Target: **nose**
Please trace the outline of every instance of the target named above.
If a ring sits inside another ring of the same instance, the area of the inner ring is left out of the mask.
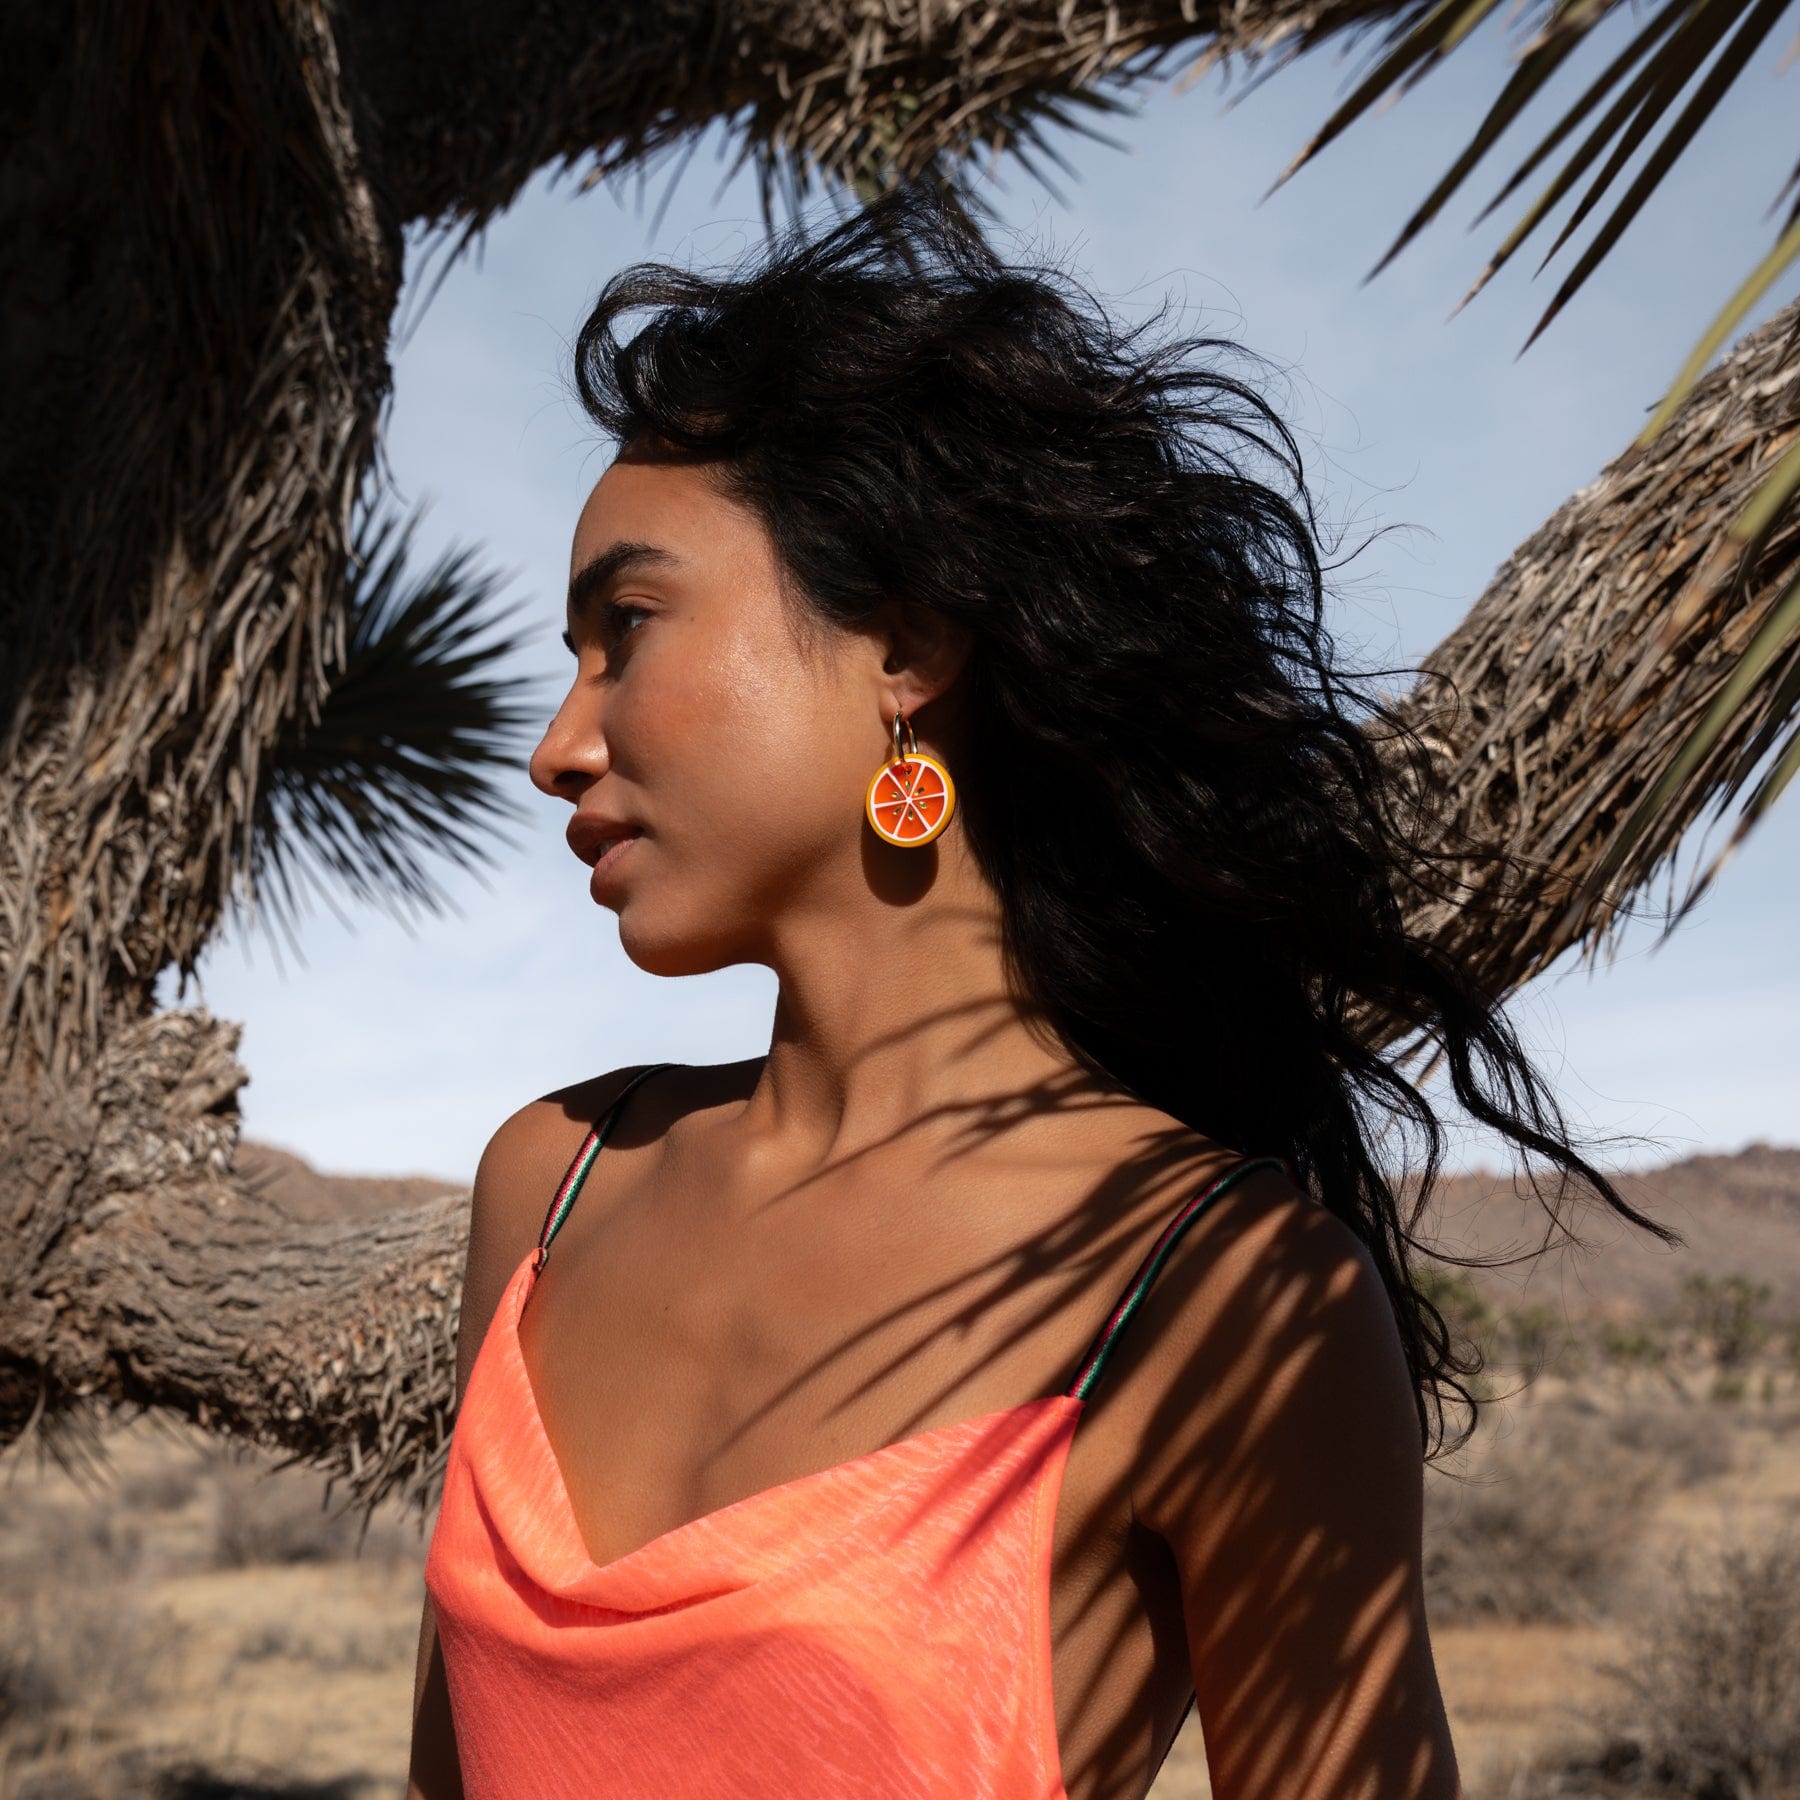
[[[546,795],[578,803],[584,791],[605,773],[610,763],[601,727],[600,708],[591,694],[584,695],[579,681],[569,691],[529,760],[529,774],[534,785]]]

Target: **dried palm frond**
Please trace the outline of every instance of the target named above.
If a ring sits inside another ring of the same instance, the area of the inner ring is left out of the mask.
[[[1800,445],[1800,361],[1789,348],[1800,318],[1800,302],[1738,344],[1697,386],[1649,451],[1629,447],[1510,557],[1467,619],[1426,661],[1427,678],[1406,698],[1406,712],[1433,748],[1454,810],[1446,836],[1505,856],[1472,855],[1457,886],[1420,907],[1415,927],[1504,994],[1581,941],[1591,958],[1614,945],[1632,895],[1673,864],[1688,831],[1712,806],[1722,811],[1747,781],[1757,782],[1736,837],[1792,773],[1800,702],[1800,638],[1793,625],[1800,571],[1800,516],[1791,509],[1762,521],[1741,547],[1733,582],[1704,578],[1754,497]]]
[[[1764,611],[1730,674],[1653,784],[1612,835],[1570,917],[1579,924],[1590,915],[1593,895],[1600,893],[1650,847],[1653,859],[1672,852],[1669,810],[1689,819],[1697,814],[1696,776],[1708,777],[1698,792],[1712,794],[1715,813],[1721,815],[1754,776],[1755,782],[1725,843],[1696,874],[1669,921],[1671,927],[1691,910],[1750,830],[1763,818],[1800,767],[1800,736],[1793,724],[1800,707],[1800,575]],[[1740,567],[1752,569],[1779,526],[1800,523],[1800,510],[1789,505],[1793,488],[1788,469],[1764,480],[1724,539],[1743,546]],[[1670,629],[1677,630],[1682,614],[1692,618],[1707,597],[1695,601],[1684,599],[1671,609]],[[1800,473],[1799,442],[1781,460]]]
[[[1656,783],[1620,825],[1595,870],[1593,883],[1602,888],[1638,857],[1644,845],[1666,835],[1665,810],[1691,794],[1697,774],[1716,783],[1716,809],[1721,815],[1752,778],[1755,784],[1742,803],[1735,826],[1719,852],[1699,870],[1670,919],[1670,928],[1691,910],[1749,831],[1765,816],[1800,766],[1800,736],[1791,729],[1800,701],[1800,577],[1763,614],[1730,677],[1666,765]],[[1744,591],[1777,535],[1800,528],[1800,436],[1769,462],[1742,508],[1705,557],[1670,611],[1663,641],[1708,611],[1729,614],[1731,601]],[[1780,353],[1791,364],[1800,363],[1800,317],[1791,318]],[[1643,679],[1648,657],[1630,677],[1633,687]]]
[[[476,570],[470,550],[447,550],[421,575],[407,566],[419,511],[402,521],[372,508],[364,513],[354,539],[342,659],[332,658],[328,691],[316,717],[290,716],[272,747],[243,871],[242,901],[253,910],[260,895],[298,955],[295,925],[307,892],[330,901],[333,887],[405,920],[415,912],[439,912],[449,902],[428,871],[434,855],[480,875],[491,835],[510,842],[492,821],[523,815],[494,779],[497,770],[516,768],[522,732],[540,719],[532,680],[493,673],[525,641],[524,634],[493,636],[503,617],[491,605],[500,577]]]

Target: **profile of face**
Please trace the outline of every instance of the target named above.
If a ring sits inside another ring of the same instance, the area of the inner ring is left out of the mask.
[[[928,624],[922,638],[908,612],[903,629],[821,627],[803,643],[782,589],[776,547],[755,511],[727,496],[705,466],[637,458],[628,451],[611,464],[586,500],[574,534],[567,632],[576,659],[572,684],[529,763],[535,786],[575,807],[567,828],[571,849],[592,867],[592,898],[618,914],[621,944],[637,966],[662,975],[698,973],[746,961],[779,966],[782,937],[811,919],[852,917],[875,896],[927,879],[958,823],[935,844],[918,850],[882,844],[862,814],[867,783],[892,751],[888,723],[897,705],[909,718],[945,689],[960,661],[953,640]],[[622,827],[636,834],[607,851],[605,835]]]

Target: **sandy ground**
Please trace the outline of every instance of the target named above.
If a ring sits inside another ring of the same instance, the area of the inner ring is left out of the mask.
[[[424,1545],[416,1521],[378,1515],[360,1556],[351,1553],[354,1525],[334,1526],[318,1507],[322,1483],[295,1470],[270,1478],[197,1440],[143,1422],[109,1432],[112,1472],[98,1487],[12,1455],[0,1475],[0,1800],[82,1800],[83,1796],[311,1795],[316,1800],[392,1799],[402,1793]],[[1668,1400],[1671,1406],[1708,1408],[1728,1419],[1729,1468],[1660,1492],[1643,1524],[1642,1548],[1620,1592],[1619,1616],[1560,1623],[1445,1623],[1432,1632],[1439,1673],[1470,1800],[1526,1795],[1533,1766],[1596,1743],[1598,1713],[1612,1690],[1601,1669],[1626,1648],[1624,1616],[1652,1597],[1680,1548],[1752,1538],[1800,1515],[1800,1375],[1784,1372],[1775,1401]],[[1194,1800],[1209,1794],[1201,1732],[1192,1719],[1152,1791],[1155,1800]]]

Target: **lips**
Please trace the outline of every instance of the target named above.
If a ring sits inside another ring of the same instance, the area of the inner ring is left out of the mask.
[[[629,822],[579,814],[570,820],[565,833],[567,841],[578,858],[592,868],[613,845],[627,839],[643,835],[643,828]]]
[[[593,866],[589,884],[590,894],[597,900],[601,898],[604,891],[613,885],[620,865],[629,861],[635,841],[642,836],[642,832],[634,832],[613,838]]]

